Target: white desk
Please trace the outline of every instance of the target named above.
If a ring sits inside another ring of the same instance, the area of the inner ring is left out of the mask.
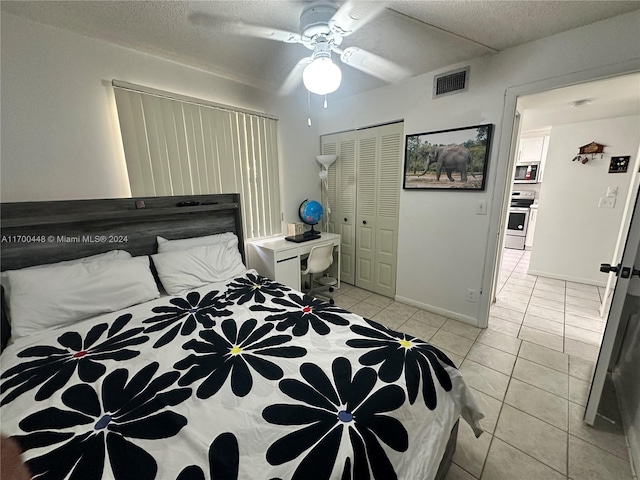
[[[301,290],[301,258],[309,253],[313,246],[332,242],[337,250],[337,283],[336,287],[340,288],[340,274],[341,242],[339,234],[322,232],[321,238],[300,243],[291,242],[284,239],[284,236],[279,236],[253,240],[248,240],[246,244],[248,257],[248,267],[256,270],[262,275],[299,291]]]

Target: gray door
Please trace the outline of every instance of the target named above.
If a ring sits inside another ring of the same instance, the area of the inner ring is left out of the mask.
[[[637,369],[640,364],[640,315],[637,311],[630,316],[625,333],[620,356],[614,371],[614,381],[619,402],[621,406],[625,428],[630,445],[633,464],[640,467],[640,374]],[[640,305],[640,297],[629,299]]]
[[[640,278],[635,277],[630,281],[629,288],[623,306],[618,334],[613,352],[613,377],[616,391],[621,410],[624,425],[631,449],[632,460],[636,468],[640,468],[640,374],[639,370],[640,362]],[[640,259],[640,247],[635,258]]]
[[[593,425],[601,398],[607,372],[616,360],[615,351],[616,340],[620,339],[627,326],[627,320],[622,314],[626,315],[630,306],[625,306],[630,300],[628,296],[630,284],[637,282],[637,277],[626,276],[620,272],[614,292],[607,322],[591,386],[584,419],[587,424]],[[640,196],[637,196],[634,211],[631,221],[628,235],[621,261],[622,268],[640,268],[640,258],[639,254],[640,242]],[[636,366],[634,385],[637,390],[638,378],[638,371]],[[622,372],[629,374],[627,369],[622,368]],[[638,409],[637,402],[634,408]]]

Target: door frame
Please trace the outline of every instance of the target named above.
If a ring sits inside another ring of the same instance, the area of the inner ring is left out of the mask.
[[[505,243],[506,231],[506,227],[508,220],[509,211],[512,188],[512,184],[511,180],[518,150],[521,131],[521,113],[516,109],[511,137],[511,146],[509,152],[509,160],[510,168],[505,179],[505,194],[502,203],[502,214],[500,220],[500,225],[497,234],[497,251],[502,252]],[[502,255],[498,254],[494,267],[493,276],[494,280],[492,284],[490,292],[490,304],[496,303],[497,297],[497,290],[502,261]]]
[[[640,72],[640,60],[632,60],[625,62],[581,71],[542,80],[523,85],[519,85],[507,88],[505,93],[498,146],[498,152],[493,171],[492,180],[494,187],[492,192],[489,225],[486,244],[484,272],[492,272],[488,275],[483,275],[482,291],[493,293],[497,284],[499,271],[496,267],[501,251],[497,248],[502,245],[502,238],[504,234],[504,222],[508,213],[507,198],[511,188],[509,181],[515,162],[515,156],[512,156],[514,129],[517,125],[516,121],[518,97],[539,93],[559,88]],[[488,324],[489,310],[494,299],[492,295],[480,295],[478,328],[486,328]]]

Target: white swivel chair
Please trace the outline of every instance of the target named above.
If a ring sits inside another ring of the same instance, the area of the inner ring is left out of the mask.
[[[333,255],[334,243],[328,243],[312,247],[307,259],[306,269],[302,270],[302,275],[309,275],[309,282],[310,290],[305,294],[316,297],[321,296],[329,299],[330,304],[334,304],[334,301],[330,294],[323,294],[324,291],[333,292],[333,287],[337,282],[336,278],[328,277],[322,277],[319,282],[322,286],[313,289],[314,280],[313,275],[317,273],[324,273],[333,263]]]

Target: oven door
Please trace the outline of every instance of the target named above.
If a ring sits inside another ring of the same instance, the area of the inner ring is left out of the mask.
[[[507,235],[520,236],[525,237],[526,235],[527,228],[530,210],[528,207],[510,207],[507,226]]]

